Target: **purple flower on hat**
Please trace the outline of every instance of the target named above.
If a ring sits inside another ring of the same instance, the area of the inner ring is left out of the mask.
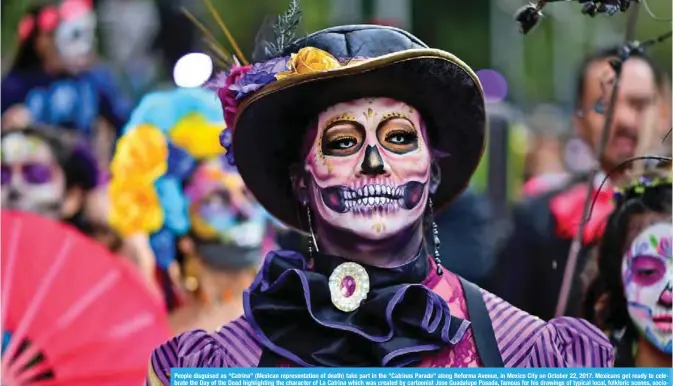
[[[276,80],[275,75],[280,72],[287,70],[287,64],[289,60],[289,57],[280,57],[278,58],[274,58],[265,62],[253,64],[252,69],[246,73],[235,83],[229,86],[229,89],[232,93],[237,101],[239,101],[270,83],[274,82]]]
[[[239,79],[243,77],[246,73],[252,69],[252,65],[242,66],[233,65],[229,72],[217,76],[216,82],[222,82],[223,79],[225,84],[218,83],[210,86],[215,87],[219,87],[217,93],[222,106],[225,122],[228,128],[233,129],[233,125],[238,106],[235,94],[230,88],[237,83]]]
[[[222,147],[226,149],[227,148],[231,146],[232,141],[232,137],[231,130],[225,128],[225,129],[220,132],[219,137],[219,141]]]
[[[218,92],[219,90],[220,89],[226,87],[227,81],[228,76],[229,78],[229,72],[225,71],[224,71],[217,74],[216,75],[214,79],[208,82],[204,85],[204,88],[214,92]]]
[[[222,147],[226,149],[226,158],[229,164],[233,166],[235,164],[233,156],[232,135],[231,130],[225,129],[220,132],[219,137],[219,141]]]
[[[233,125],[239,102],[244,98],[268,84],[276,80],[275,75],[279,72],[287,70],[287,64],[290,57],[273,58],[268,61],[245,66],[235,65],[227,72],[218,75],[214,81],[206,86],[211,89],[216,89],[223,108],[225,121],[228,127],[233,130]]]
[[[226,159],[230,166],[236,166],[233,149],[233,147],[229,147],[225,155]]]

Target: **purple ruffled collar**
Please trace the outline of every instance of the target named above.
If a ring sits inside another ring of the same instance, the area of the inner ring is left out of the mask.
[[[265,349],[300,366],[339,367],[400,367],[419,363],[424,355],[458,343],[464,336],[471,322],[451,316],[447,302],[423,284],[430,273],[430,263],[425,253],[401,267],[386,269],[363,265],[370,278],[370,293],[357,310],[347,313],[340,311],[332,304],[328,283],[329,276],[334,268],[347,260],[336,256],[314,254],[315,266],[310,270],[303,255],[293,251],[281,250],[269,253],[259,274],[251,286],[244,294],[245,316]]]

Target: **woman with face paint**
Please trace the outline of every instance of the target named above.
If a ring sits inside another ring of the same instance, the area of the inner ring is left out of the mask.
[[[171,316],[171,323],[176,334],[196,328],[214,332],[220,325],[243,315],[242,293],[252,282],[264,255],[273,246],[273,234],[270,220],[264,209],[255,202],[235,169],[228,165],[227,160],[218,158],[205,161],[198,167],[185,185],[185,194],[189,202],[189,215],[191,227],[189,233],[177,243],[182,261],[183,283],[190,296],[185,305],[177,309]]]
[[[106,165],[111,155],[112,144],[116,138],[116,132],[127,120],[130,107],[110,69],[96,61],[96,17],[91,0],[44,0],[31,7],[20,21],[18,34],[19,44],[17,55],[8,73],[2,80],[1,95],[2,122],[4,130],[34,122],[71,128],[93,141],[97,147],[95,153],[100,163]],[[100,118],[105,119],[106,125],[99,122]]]
[[[331,367],[523,367],[608,366],[612,360],[612,348],[606,336],[586,321],[566,317],[545,322],[516,308],[439,266],[439,237],[423,242],[426,226],[437,234],[432,215],[451,202],[465,188],[482,155],[485,131],[484,98],[478,78],[467,65],[450,53],[430,48],[408,32],[391,27],[359,25],[330,28],[291,42],[262,34],[254,65],[233,68],[218,86],[218,92],[233,138],[223,134],[221,141],[230,151],[246,186],[269,213],[287,225],[311,236],[307,255],[285,249],[270,252],[253,284],[243,293],[244,316],[222,326],[217,332],[189,331],[160,346],[153,354],[147,384],[170,384],[170,367],[274,367],[278,366]],[[296,21],[296,13],[278,19]]]
[[[148,238],[149,251],[141,256],[140,261],[146,276],[156,282],[156,274],[163,291],[168,309],[175,312],[171,318],[175,332],[198,327],[213,330],[222,319],[232,319],[242,314],[241,293],[250,283],[262,258],[262,243],[271,237],[269,217],[248,192],[236,170],[229,165],[225,149],[218,144],[217,137],[225,126],[221,108],[214,93],[201,89],[182,88],[147,94],[134,112],[118,144],[112,163],[112,177],[108,191],[110,206],[109,220],[112,226],[126,238]],[[185,296],[183,288],[193,296]]]
[[[7,209],[32,212],[71,223],[88,234],[89,226],[82,211],[87,194],[96,186],[98,175],[95,162],[84,146],[75,138],[65,135],[62,129],[43,126],[32,126],[16,131],[3,132],[1,142],[2,182],[2,208]]]
[[[672,358],[673,249],[672,245],[673,229],[671,222],[672,179],[669,170],[661,172],[649,172],[615,193],[616,208],[609,218],[601,245],[598,250],[598,269],[600,274],[589,288],[585,306],[586,315],[609,334],[615,346],[616,354],[615,367],[670,367]]]

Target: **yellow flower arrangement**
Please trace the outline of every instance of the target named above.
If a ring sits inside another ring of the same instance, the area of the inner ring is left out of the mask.
[[[157,193],[152,183],[146,184],[134,184],[127,180],[113,178],[110,183],[109,188],[110,208],[109,219],[110,225],[125,237],[138,233],[144,233],[149,234],[158,230],[162,227],[164,220],[164,216]]]
[[[143,185],[153,182],[161,176],[166,173],[167,168],[168,150],[168,145],[165,137],[159,129],[151,125],[140,125],[128,132],[119,139],[115,153],[110,168],[113,179],[122,179],[128,181],[133,181],[133,183]]]
[[[299,50],[296,54],[292,54],[289,62],[288,63],[288,71],[280,72],[274,76],[279,80],[294,75],[303,74],[326,71],[337,69],[344,66],[331,54],[323,50],[313,47],[306,47]]]
[[[192,156],[197,159],[201,159],[215,157],[225,153],[225,149],[219,144],[219,134],[225,127],[224,123],[219,124],[208,122],[201,114],[191,114],[181,119],[169,132],[169,136],[172,143],[188,152]]]
[[[167,172],[168,145],[164,135],[159,129],[151,125],[139,125],[120,138],[110,167],[112,178],[109,185],[109,191],[110,211],[108,220],[111,226],[123,236],[128,236],[138,233],[151,233],[160,229],[163,223],[163,213],[157,193],[154,187],[154,182]]]

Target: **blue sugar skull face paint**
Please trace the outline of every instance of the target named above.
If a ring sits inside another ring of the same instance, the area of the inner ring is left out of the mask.
[[[207,240],[218,240],[223,243],[245,248],[258,248],[262,243],[267,233],[269,222],[266,212],[254,199],[248,191],[238,173],[223,168],[220,160],[214,160],[203,164],[195,172],[190,184],[186,189],[186,193],[190,200],[190,216],[194,233],[197,237]]]

